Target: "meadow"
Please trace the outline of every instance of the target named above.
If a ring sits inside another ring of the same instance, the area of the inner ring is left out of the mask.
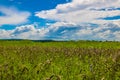
[[[76,41],[56,42],[38,42],[26,40],[20,41],[7,41],[1,40],[0,43],[0,80],[120,80],[120,42],[116,42],[104,41],[106,42],[98,41]]]

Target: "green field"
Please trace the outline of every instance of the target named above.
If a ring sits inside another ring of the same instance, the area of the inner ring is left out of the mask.
[[[120,80],[120,42],[106,42],[88,41],[81,41],[57,42],[43,42],[23,41],[2,41],[1,39],[0,44],[0,80]]]

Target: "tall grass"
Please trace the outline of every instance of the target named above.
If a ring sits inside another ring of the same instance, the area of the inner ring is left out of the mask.
[[[0,80],[119,80],[120,78],[120,43],[118,42],[105,42],[87,41],[81,41],[73,42],[75,41],[67,42],[42,42],[22,41],[0,41]]]

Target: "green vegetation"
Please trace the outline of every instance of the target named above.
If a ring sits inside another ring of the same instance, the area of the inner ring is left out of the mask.
[[[107,42],[87,41],[81,41],[73,42],[75,41],[63,42],[43,42],[23,41],[0,41],[0,80],[120,80],[120,42]]]

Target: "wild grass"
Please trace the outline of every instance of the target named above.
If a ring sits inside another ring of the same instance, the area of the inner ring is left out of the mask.
[[[42,42],[22,41],[0,41],[0,80],[120,80],[120,42],[107,42],[87,41],[81,41],[73,42],[75,41],[65,42]]]

